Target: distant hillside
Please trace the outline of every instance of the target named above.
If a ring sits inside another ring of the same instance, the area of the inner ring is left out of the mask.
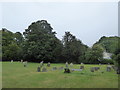
[[[113,37],[108,37],[102,36],[104,37],[101,37],[99,41],[94,44],[94,45],[97,44],[98,44],[103,47],[106,52],[110,53],[114,53],[115,51],[118,47],[118,42],[120,42],[120,37],[115,36]]]

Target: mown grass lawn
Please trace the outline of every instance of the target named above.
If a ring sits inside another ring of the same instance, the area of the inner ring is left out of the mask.
[[[100,66],[98,65],[85,65],[85,70],[80,72],[81,71],[75,71],[71,73],[67,74],[68,73],[64,73],[63,74],[64,70],[60,71],[61,70],[51,71],[50,71],[52,67],[54,66],[58,67],[63,66],[65,66],[65,64],[51,64],[51,67],[47,68],[49,71],[47,72],[37,72],[37,68],[39,64],[40,63],[28,63],[27,67],[23,67],[23,64],[20,62],[12,62],[14,63],[8,62],[2,62],[2,87],[5,88],[118,88],[118,76],[114,70],[113,70],[110,72],[106,72],[106,65],[101,65],[101,67],[100,71],[94,72],[95,73],[90,72],[90,67],[96,66]],[[73,68],[78,68],[81,66],[75,63]],[[104,73],[101,73],[101,71],[104,71]],[[46,67],[46,64],[45,65]]]

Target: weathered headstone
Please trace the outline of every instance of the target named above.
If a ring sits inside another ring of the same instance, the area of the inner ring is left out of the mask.
[[[27,61],[23,62],[24,66],[25,68],[27,65]]]
[[[42,72],[47,72],[47,70],[44,66],[42,69]]]
[[[64,67],[60,67],[57,69],[62,70],[64,69]]]
[[[98,64],[101,66],[101,63]]]
[[[73,67],[73,63],[70,63],[70,67],[72,68]]]
[[[21,63],[23,63],[23,60],[21,60]]]
[[[66,62],[65,67],[68,68],[68,62]]]
[[[53,67],[53,70],[57,70],[57,67]]]
[[[120,74],[120,66],[118,66],[117,69],[117,74]]]
[[[106,71],[109,72],[111,71],[112,66],[110,64],[106,67]]]
[[[47,66],[50,67],[50,62],[48,62]]]
[[[82,65],[83,65],[82,61],[81,64]]]
[[[92,72],[98,71],[100,68],[101,67],[91,67],[90,70]]]
[[[81,67],[80,65],[80,69],[84,69],[84,68],[83,64]]]
[[[112,71],[111,70],[111,67],[107,67],[106,70],[108,72]]]
[[[97,71],[101,68],[99,67],[94,67],[94,70]]]
[[[11,63],[13,63],[13,60],[11,60]]]
[[[94,67],[91,67],[90,70],[92,72],[94,72]]]
[[[40,67],[42,67],[44,65],[42,60],[40,63]]]

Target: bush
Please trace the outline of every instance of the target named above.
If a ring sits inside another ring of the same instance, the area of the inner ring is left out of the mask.
[[[114,64],[114,61],[111,59],[104,59],[100,62],[103,64],[106,64],[111,63],[109,64]]]

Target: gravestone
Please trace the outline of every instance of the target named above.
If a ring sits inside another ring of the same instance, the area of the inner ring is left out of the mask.
[[[62,70],[64,69],[64,67],[60,67],[57,69]]]
[[[57,67],[53,67],[53,70],[57,70]]]
[[[108,72],[112,71],[111,70],[111,67],[107,67],[106,70]]]
[[[41,72],[41,67],[39,66],[38,65],[37,72]]]
[[[112,67],[109,63],[107,67],[106,66],[106,71],[109,72],[110,72]]]
[[[44,66],[42,69],[42,72],[47,72],[47,70]]]
[[[23,63],[23,60],[21,60],[21,63]]]
[[[117,74],[120,74],[120,66],[118,66],[117,69]]]
[[[83,65],[82,61],[81,64],[82,65]]]
[[[97,71],[101,68],[99,67],[94,67],[94,70]]]
[[[65,67],[68,68],[68,62],[66,62]]]
[[[13,63],[13,60],[11,60],[11,63]]]
[[[84,66],[80,66],[80,69],[84,69]]]
[[[68,68],[63,69],[65,70],[64,73],[70,73],[70,69]]]
[[[40,67],[44,66],[43,61],[40,62]]]
[[[94,72],[94,67],[91,67],[90,70],[92,72]]]
[[[27,61],[25,61],[24,63],[23,61],[24,67],[27,67]]]
[[[98,64],[101,66],[101,63]]]
[[[73,67],[73,63],[70,63],[70,67],[72,68]]]
[[[50,62],[48,62],[47,66],[50,67]]]

